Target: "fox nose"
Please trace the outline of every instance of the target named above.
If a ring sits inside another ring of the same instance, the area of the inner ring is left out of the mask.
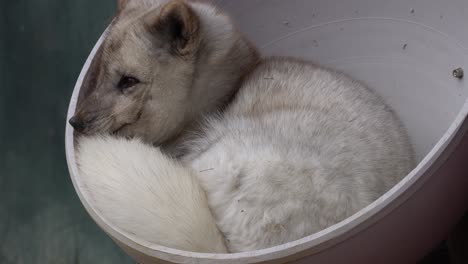
[[[69,123],[76,131],[81,132],[84,130],[85,126],[84,121],[76,116],[72,116],[74,117],[70,118]]]

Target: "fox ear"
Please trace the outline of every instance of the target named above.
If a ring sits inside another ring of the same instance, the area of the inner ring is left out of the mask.
[[[189,5],[183,1],[179,0],[172,0],[160,9],[149,13],[145,18],[145,22],[149,30],[153,34],[157,34],[159,38],[161,38],[169,42],[170,47],[172,51],[181,56],[185,56],[193,54],[198,48],[200,40],[199,32],[200,22],[198,17]]]
[[[121,12],[123,10],[130,0],[117,0],[117,8],[118,12]]]

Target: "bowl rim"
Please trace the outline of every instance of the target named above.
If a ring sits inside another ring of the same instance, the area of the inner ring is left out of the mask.
[[[80,181],[75,156],[73,129],[66,121],[65,142],[65,148],[67,164],[72,182],[81,202],[92,219],[113,239],[122,244],[148,256],[168,261],[185,263],[189,260],[202,260],[206,263],[254,263],[288,257],[307,250],[307,255],[313,255],[325,250],[366,229],[397,208],[418,191],[430,176],[440,165],[450,153],[448,146],[454,138],[465,132],[461,130],[462,125],[468,121],[468,99],[466,99],[461,109],[454,120],[444,134],[413,170],[402,180],[378,199],[348,218],[325,229],[301,239],[265,249],[236,253],[223,254],[205,253],[199,253],[179,250],[155,244],[149,243],[123,231],[100,215],[87,200],[80,188]],[[67,115],[67,120],[74,114],[79,93],[85,76],[96,53],[102,43],[109,28],[109,26],[100,37],[88,57],[76,82],[70,102]]]

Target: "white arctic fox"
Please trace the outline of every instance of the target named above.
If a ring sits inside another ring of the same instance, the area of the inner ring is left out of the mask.
[[[342,220],[368,205],[399,181],[413,166],[412,149],[404,129],[392,110],[377,96],[361,84],[343,75],[303,61],[285,58],[260,58],[254,47],[238,32],[227,16],[209,4],[199,1],[119,0],[119,11],[92,65],[85,81],[77,112],[70,122],[83,136],[79,137],[77,158],[84,190],[94,207],[110,221],[124,230],[150,242],[179,249],[202,252],[238,252],[266,248],[307,236]]]

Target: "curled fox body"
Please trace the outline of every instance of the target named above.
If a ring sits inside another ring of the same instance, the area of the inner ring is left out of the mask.
[[[88,73],[76,114],[69,122],[84,136],[79,137],[77,158],[83,186],[96,209],[123,230],[153,243],[184,250],[202,252],[240,252],[265,248],[302,238],[345,219],[372,202],[398,182],[413,166],[412,150],[404,128],[394,113],[383,100],[360,83],[344,75],[301,60],[289,58],[260,58],[255,48],[235,27],[227,15],[205,2],[197,1],[119,0],[119,11]]]

